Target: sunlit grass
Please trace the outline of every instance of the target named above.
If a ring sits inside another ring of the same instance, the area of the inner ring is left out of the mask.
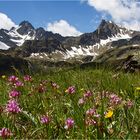
[[[64,70],[57,72],[53,72],[53,71],[49,74],[41,73],[35,74],[30,77],[17,74],[18,80],[16,81],[9,81],[9,77],[2,76],[0,82],[0,133],[1,137],[6,138],[6,137],[13,138],[52,139],[67,139],[65,138],[74,139],[89,139],[87,138],[96,139],[139,139],[140,121],[139,119],[140,115],[140,89],[139,91],[140,83],[140,74],[133,74],[118,72],[114,72],[107,70],[98,70],[88,69],[84,70],[76,69],[74,70]],[[7,106],[8,102],[11,98],[15,100],[19,106],[20,110],[15,110],[13,107],[11,111]],[[13,90],[19,91],[21,93],[17,98],[16,94],[9,94]]]

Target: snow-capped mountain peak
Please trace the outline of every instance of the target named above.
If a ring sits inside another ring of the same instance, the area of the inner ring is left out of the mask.
[[[79,57],[88,55],[97,56],[103,50],[110,49],[108,48],[113,46],[106,45],[111,43],[112,42],[117,41],[122,39],[126,40],[130,40],[135,35],[140,34],[140,32],[132,31],[118,25],[111,21],[108,21],[102,20],[98,28],[93,32],[89,33],[85,33],[77,37],[64,37],[58,34],[55,34],[51,32],[45,31],[42,27],[35,29],[32,25],[32,24],[27,21],[23,21],[18,25],[20,26],[14,27],[9,30],[0,29],[0,49],[4,49],[15,48],[16,51],[19,48],[18,54],[20,51],[20,55],[27,57],[52,58],[58,58],[67,59],[73,57]],[[20,46],[24,45],[25,46],[21,47]]]

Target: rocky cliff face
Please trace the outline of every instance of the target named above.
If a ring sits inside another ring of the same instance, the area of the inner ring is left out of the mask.
[[[42,59],[61,60],[65,60],[73,58],[77,59],[81,59],[86,57],[87,56],[92,56],[94,60],[96,57],[112,47],[117,47],[128,44],[136,44],[140,43],[139,39],[140,33],[140,32],[129,30],[125,28],[121,27],[110,21],[108,21],[102,20],[98,28],[93,32],[89,33],[85,33],[80,36],[76,37],[64,37],[58,34],[55,34],[51,32],[46,31],[42,28],[41,27],[36,29],[32,26],[32,24],[27,21],[24,21],[19,24],[19,26],[10,30],[6,30],[2,29],[0,31],[0,49],[9,49],[9,53],[13,51],[16,56],[27,57],[37,59]]]

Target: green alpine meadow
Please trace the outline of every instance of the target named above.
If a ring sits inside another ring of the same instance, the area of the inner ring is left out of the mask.
[[[82,70],[77,68],[78,69],[61,70],[55,70],[50,73],[38,73],[30,75],[17,74],[8,76],[9,75],[2,75],[0,81],[0,129],[1,127],[0,134],[1,138],[20,139],[91,139],[139,139],[140,122],[139,118],[140,114],[140,84],[139,73],[130,74],[130,73],[117,72],[104,69],[92,69],[90,68]]]
[[[4,0],[0,2],[0,140],[8,139],[9,140],[16,140],[20,139],[33,140],[95,140],[140,140],[140,0],[40,0],[9,0]]]

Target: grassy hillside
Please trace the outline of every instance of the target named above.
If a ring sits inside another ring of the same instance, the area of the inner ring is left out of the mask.
[[[17,73],[16,77],[12,76],[13,77],[2,76],[0,80],[0,137],[5,138],[15,138],[19,139],[21,138],[44,139],[136,139],[140,138],[140,99],[140,73],[135,74],[123,73],[119,72],[117,73],[107,70],[102,69],[98,70],[89,68],[84,70],[74,69],[76,70],[69,70],[51,71],[46,74],[40,73],[30,76],[24,76]]]

